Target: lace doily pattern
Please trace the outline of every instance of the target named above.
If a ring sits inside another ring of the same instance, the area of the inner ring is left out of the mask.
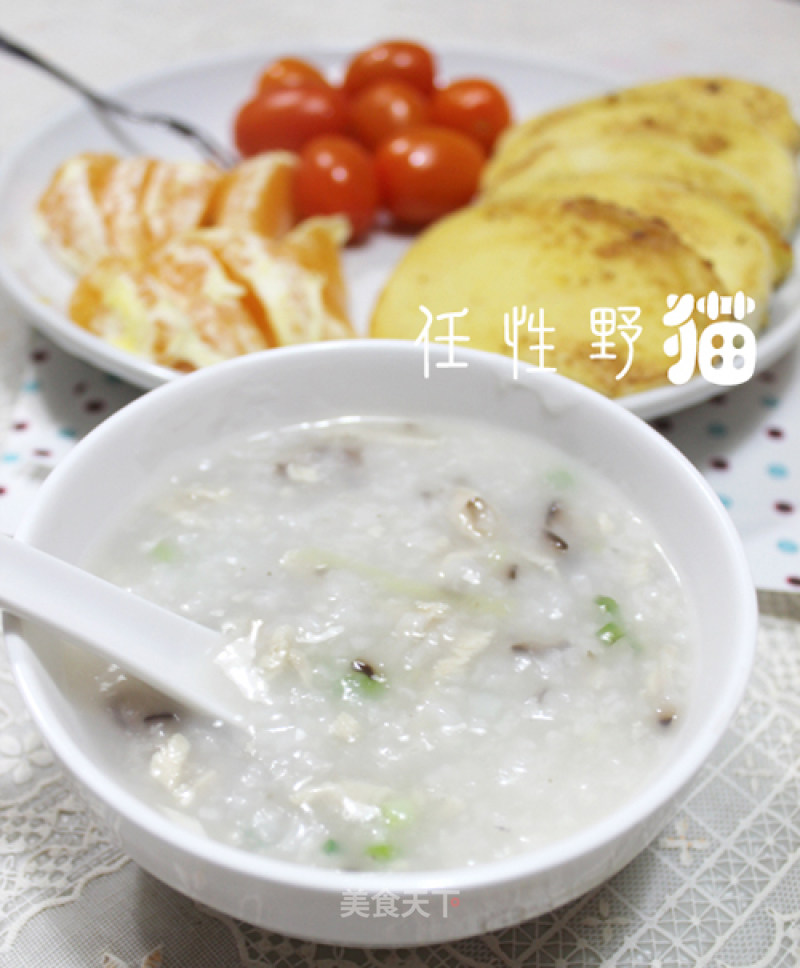
[[[284,938],[201,907],[137,871],[94,823],[43,746],[24,709],[2,658],[0,686],[0,951],[13,951],[24,966],[28,931],[36,924],[40,940],[48,918],[53,918],[53,933],[65,930],[55,911],[73,904],[69,930],[81,936],[81,950],[90,950],[96,936],[97,968],[143,965],[167,968],[346,968],[517,968],[534,965],[538,968],[795,968],[800,958],[800,662],[800,596],[789,598],[786,615],[762,615],[756,666],[743,703],[720,748],[701,773],[671,822],[649,848],[608,883],[563,908],[513,928],[455,943],[402,951],[346,949]],[[148,940],[155,936],[162,944],[142,946],[135,930],[122,930],[113,946],[107,942],[118,914],[120,892],[137,896],[139,916],[147,918]],[[774,610],[788,599],[769,595],[761,604]],[[94,881],[90,918],[82,896]],[[196,952],[208,949],[208,960]]]
[[[96,825],[83,803],[76,796],[30,721],[9,672],[4,650],[0,672],[0,952],[11,948],[22,926],[38,912],[53,906],[68,904],[91,879],[118,870],[128,860]]]
[[[140,964],[140,968],[162,968],[163,958],[163,950],[160,946],[144,956]],[[103,955],[102,964],[102,968],[130,968],[127,964],[123,962],[112,953],[107,952]]]

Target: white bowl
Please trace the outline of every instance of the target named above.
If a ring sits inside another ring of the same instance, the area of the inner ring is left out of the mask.
[[[742,695],[753,657],[757,618],[755,594],[740,542],[724,508],[699,474],[682,455],[639,418],[586,388],[551,373],[512,374],[510,362],[497,356],[459,350],[467,369],[435,368],[433,353],[429,379],[424,379],[422,349],[408,342],[355,341],[276,350],[237,359],[156,389],[114,415],[83,440],[45,482],[18,535],[23,540],[79,564],[106,520],[128,504],[164,461],[180,449],[188,455],[211,440],[242,431],[349,414],[466,416],[536,434],[613,478],[655,528],[696,609],[700,623],[696,682],[683,725],[685,740],[666,769],[621,808],[597,824],[548,847],[480,866],[419,873],[344,873],[295,865],[244,852],[183,829],[131,794],[102,768],[95,731],[61,687],[58,652],[35,653],[20,622],[5,620],[11,662],[19,687],[44,738],[133,860],[165,882],[216,909],[288,935],[333,943],[398,946],[446,941],[504,927],[550,910],[599,884],[631,860],[663,827],[680,795],[719,741]],[[343,900],[354,892],[425,896],[424,913],[406,917],[344,917]],[[442,892],[458,892],[458,907]]]

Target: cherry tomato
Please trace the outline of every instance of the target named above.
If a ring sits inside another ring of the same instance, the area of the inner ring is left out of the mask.
[[[429,100],[416,88],[404,82],[388,80],[367,86],[354,96],[350,105],[350,129],[357,139],[373,150],[381,141],[407,127],[424,123],[429,119],[430,107]]]
[[[306,86],[269,88],[244,105],[235,118],[234,136],[237,149],[245,157],[271,150],[299,151],[306,142],[317,135],[343,131],[347,121],[347,106],[344,97],[335,89]]]
[[[487,152],[491,150],[499,133],[507,127],[511,119],[511,113],[507,100],[500,89],[487,80],[480,78],[469,78],[455,81],[435,93],[432,102],[432,121],[460,131],[478,141]]]
[[[279,87],[309,86],[324,87],[330,86],[323,74],[315,67],[306,61],[291,57],[285,57],[272,62],[261,75],[258,84],[258,91],[262,92],[268,89]]]
[[[474,140],[454,130],[433,125],[423,125],[410,128],[382,143],[376,152],[375,161],[379,185],[387,208],[399,223],[410,226],[421,226],[468,203],[477,190],[480,175],[486,155]]]
[[[344,82],[344,88],[347,94],[351,96],[368,85],[383,80],[397,80],[406,82],[419,89],[425,94],[431,94],[434,85],[435,69],[434,58],[429,50],[418,44],[406,41],[388,41],[373,46],[355,55],[347,66]]]
[[[379,190],[372,156],[355,140],[339,135],[330,135],[313,138],[302,149],[294,180],[295,203],[301,218],[317,215],[345,214],[351,222],[354,240],[362,237],[373,223],[379,203]]]

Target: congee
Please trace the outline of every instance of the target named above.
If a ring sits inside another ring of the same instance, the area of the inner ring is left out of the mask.
[[[224,645],[214,660],[243,693],[248,725],[244,731],[188,713],[112,668],[95,666],[81,688],[107,727],[109,764],[138,795],[178,821],[235,847],[289,861],[350,870],[420,870],[480,864],[552,843],[610,815],[665,765],[680,739],[691,677],[694,625],[681,584],[650,526],[619,488],[588,467],[526,434],[466,421],[346,418],[273,430],[226,443],[188,464],[176,463],[124,519],[114,524],[90,563],[94,571],[127,588],[223,632]]]

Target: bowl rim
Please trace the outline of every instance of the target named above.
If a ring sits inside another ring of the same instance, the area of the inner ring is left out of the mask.
[[[263,881],[339,895],[346,891],[416,893],[431,889],[460,891],[525,880],[589,856],[635,829],[678,795],[695,776],[719,742],[743,696],[755,655],[758,614],[756,595],[740,537],[717,495],[690,461],[645,421],[606,397],[557,373],[538,372],[530,375],[548,393],[548,387],[606,411],[613,425],[632,435],[674,468],[673,475],[697,490],[740,585],[731,596],[731,607],[737,609],[738,647],[736,667],[713,721],[679,748],[664,769],[609,815],[551,844],[471,866],[396,872],[369,871],[347,872],[277,859],[225,844],[179,825],[113,780],[82,749],[67,731],[55,728],[32,648],[25,641],[21,622],[4,612],[3,620],[12,672],[33,720],[59,761],[103,804],[154,839],[216,867]],[[42,512],[58,499],[59,490],[78,466],[111,438],[164,411],[175,396],[190,392],[192,387],[224,383],[229,372],[267,369],[290,357],[303,358],[323,354],[327,361],[349,355],[386,356],[420,354],[419,348],[409,341],[358,339],[267,350],[230,360],[169,382],[127,404],[92,430],[56,467],[42,485],[15,536],[36,546],[38,522]],[[512,361],[494,354],[459,348],[459,358],[508,378]],[[431,352],[444,358],[444,348],[431,346]]]

